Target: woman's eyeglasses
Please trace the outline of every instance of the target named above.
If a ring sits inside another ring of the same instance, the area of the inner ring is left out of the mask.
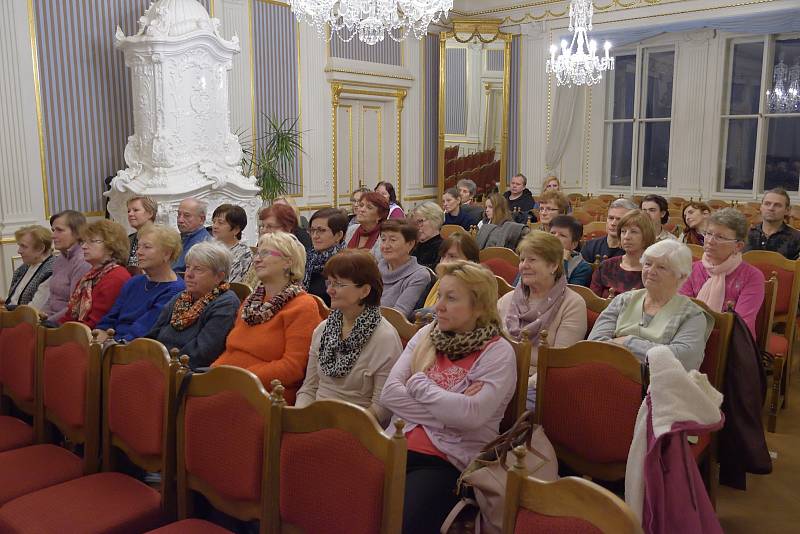
[[[712,242],[725,243],[731,243],[739,241],[737,238],[729,238],[708,232],[703,233],[704,241]]]
[[[348,284],[326,280],[325,283],[326,288],[331,288],[331,287],[337,290],[341,289],[345,287],[358,287],[361,285],[357,284]]]
[[[265,249],[259,249],[254,252],[254,256],[260,259],[263,259],[269,256],[278,257],[285,257],[282,253],[277,251]]]

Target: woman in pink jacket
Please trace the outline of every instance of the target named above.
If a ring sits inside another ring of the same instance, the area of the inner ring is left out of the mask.
[[[707,228],[704,234],[704,253],[702,259],[693,264],[692,272],[680,290],[680,294],[698,299],[706,303],[713,311],[724,311],[728,303],[733,303],[734,309],[744,320],[753,336],[756,337],[755,324],[757,315],[764,299],[764,277],[760,270],[742,261],[742,252],[748,232],[748,224],[743,214],[732,208],[724,208],[712,214],[708,219]]]
[[[395,418],[404,419],[408,450],[403,532],[416,534],[439,532],[439,527],[457,501],[455,486],[460,473],[488,442],[497,437],[500,422],[513,393],[516,381],[515,356],[512,346],[500,336],[501,324],[496,308],[497,292],[494,276],[484,267],[463,260],[438,265],[440,284],[436,310],[437,320],[419,331],[410,341],[392,370],[384,386],[380,403],[393,413],[392,428]]]

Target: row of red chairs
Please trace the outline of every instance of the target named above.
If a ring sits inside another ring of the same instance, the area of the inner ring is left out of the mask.
[[[468,179],[476,183],[476,194],[484,194],[490,192],[500,180],[500,161],[498,160],[483,165],[479,168],[466,171],[454,175],[448,176],[445,180],[445,188],[456,187],[459,180]]]
[[[490,163],[495,160],[495,148],[490,149],[451,159],[445,158],[445,176],[451,176],[466,171],[478,168],[483,165]]]
[[[445,161],[457,158],[459,151],[459,145],[454,145],[449,147],[445,147],[444,152],[444,157]]]

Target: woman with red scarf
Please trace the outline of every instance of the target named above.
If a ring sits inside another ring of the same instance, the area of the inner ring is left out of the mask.
[[[104,219],[93,222],[86,227],[80,240],[84,258],[91,266],[91,270],[80,279],[70,298],[66,313],[58,320],[62,324],[69,321],[77,321],[93,328],[112,307],[122,287],[131,276],[125,267],[128,260],[130,243],[125,229],[119,223]]]
[[[389,205],[387,201],[379,192],[367,192],[361,196],[356,212],[356,223],[348,227],[345,239],[347,248],[365,249],[371,252],[378,262],[382,257],[380,250],[380,239],[381,223],[387,219],[389,212]]]

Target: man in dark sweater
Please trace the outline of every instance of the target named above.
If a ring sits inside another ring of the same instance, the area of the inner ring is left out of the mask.
[[[612,202],[609,206],[607,215],[606,228],[607,235],[598,237],[585,243],[580,253],[587,262],[593,263],[599,255],[600,260],[617,256],[622,256],[624,252],[620,245],[619,239],[617,235],[617,226],[622,217],[632,210],[637,209],[636,205],[628,199],[621,198]]]
[[[800,232],[784,223],[790,212],[790,197],[784,189],[776,188],[766,192],[762,200],[760,211],[762,222],[752,226],[749,232],[745,251],[754,250],[767,250],[779,253],[791,260],[797,260],[800,253]]]
[[[530,220],[536,221],[536,216],[530,212],[534,209],[535,201],[531,193],[527,188],[527,178],[522,174],[518,174],[512,177],[509,190],[504,193],[509,205],[509,209],[513,216],[515,222],[522,223],[526,223]]]

